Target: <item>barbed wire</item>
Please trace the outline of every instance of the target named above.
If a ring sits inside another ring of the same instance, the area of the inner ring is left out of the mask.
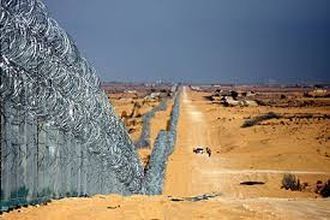
[[[153,151],[151,167],[153,171],[146,177],[135,148],[122,122],[116,114],[107,97],[100,87],[100,81],[94,69],[81,54],[71,38],[48,13],[46,8],[41,0],[0,0],[0,71],[1,135],[1,160],[3,160],[1,178],[1,207],[6,201],[7,207],[22,204],[28,197],[31,202],[38,202],[51,197],[61,197],[67,195],[79,195],[116,192],[123,194],[144,193],[155,194],[162,187],[163,175],[168,154],[173,150],[176,136],[176,127],[179,109],[178,98],[176,98],[171,117],[170,130],[166,134],[166,138],[158,138]],[[153,180],[162,178],[161,182]],[[26,163],[29,167],[23,167]]]
[[[150,127],[151,119],[154,117],[157,112],[161,111],[165,111],[167,108],[167,99],[162,99],[158,105],[154,107],[148,112],[142,116],[142,130],[139,139],[135,142],[135,146],[138,148],[150,148]]]
[[[171,113],[170,118],[168,130],[161,130],[158,134],[151,154],[149,163],[146,169],[144,181],[143,188],[145,194],[154,195],[161,194],[163,189],[164,182],[166,170],[166,164],[169,157],[173,151],[175,146],[177,134],[177,127],[179,115],[180,105],[180,92],[182,91],[177,91]]]
[[[40,123],[46,123],[51,126],[55,126],[63,132],[68,133],[80,143],[86,145],[89,152],[97,156],[100,161],[108,161],[108,165],[115,174],[123,188],[127,187],[132,194],[140,191],[143,174],[143,169],[140,164],[133,144],[129,137],[123,124],[116,115],[105,94],[100,88],[100,81],[91,65],[83,58],[69,35],[59,26],[57,22],[48,15],[45,5],[40,0],[0,0],[0,46],[0,66],[1,70],[0,93],[1,100],[9,111],[6,112],[5,118],[12,118],[11,122],[19,125],[26,122],[26,117],[33,117]]]

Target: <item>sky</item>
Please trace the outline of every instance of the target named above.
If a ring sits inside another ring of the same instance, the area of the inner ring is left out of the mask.
[[[73,38],[82,54],[92,63],[103,81],[154,81],[158,80],[209,83],[281,83],[330,82],[330,0],[324,0],[55,0],[44,0],[50,13]]]

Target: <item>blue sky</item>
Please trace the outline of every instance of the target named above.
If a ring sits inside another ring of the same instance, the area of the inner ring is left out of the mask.
[[[110,81],[152,81],[160,79],[170,81],[213,82],[239,82],[243,83],[264,82],[330,82],[330,0],[137,0],[46,0],[45,2],[51,14],[69,34],[73,37],[82,53],[94,66],[103,80]]]

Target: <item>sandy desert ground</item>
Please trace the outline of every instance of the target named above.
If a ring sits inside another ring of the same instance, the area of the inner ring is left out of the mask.
[[[269,112],[292,114],[305,113],[330,114],[330,106],[292,107],[288,108],[264,106],[252,107],[226,107],[213,103],[205,98],[210,92],[194,91],[184,87],[181,97],[180,117],[178,127],[178,135],[175,152],[169,158],[163,195],[157,196],[145,196],[139,195],[124,197],[117,195],[98,195],[88,198],[67,198],[60,200],[55,200],[46,205],[24,208],[3,214],[0,218],[7,219],[145,219],[330,219],[330,199],[321,198],[312,191],[317,180],[325,181],[330,178],[330,128],[329,119],[317,119],[313,118],[273,119],[252,127],[242,128],[241,126],[247,118]],[[303,182],[307,182],[308,186],[303,191],[293,191],[281,189],[281,181],[285,173],[291,173],[297,176]],[[154,140],[158,130],[165,128],[169,116],[170,108],[165,111],[157,113],[151,124],[152,130],[151,139]],[[195,154],[192,150],[198,146],[209,147],[213,153],[209,157],[205,154]],[[206,194],[216,195],[208,200],[194,201],[195,196]],[[260,185],[240,185],[244,181],[259,181],[265,183]],[[114,103],[118,111],[125,109],[125,105]],[[144,156],[151,152],[144,152]]]

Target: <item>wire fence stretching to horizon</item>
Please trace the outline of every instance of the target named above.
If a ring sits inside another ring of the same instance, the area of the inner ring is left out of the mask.
[[[19,205],[38,203],[53,198],[61,198],[67,196],[79,196],[92,195],[98,193],[118,193],[122,194],[147,193],[146,188],[147,184],[144,171],[137,154],[136,149],[123,124],[114,111],[105,94],[100,88],[100,81],[93,68],[86,59],[81,56],[77,47],[69,35],[50,17],[44,4],[39,0],[20,0],[14,1],[0,0],[0,68],[1,134],[1,191],[0,210],[6,210]],[[176,125],[178,112],[171,117]],[[163,141],[173,140],[172,132]]]

